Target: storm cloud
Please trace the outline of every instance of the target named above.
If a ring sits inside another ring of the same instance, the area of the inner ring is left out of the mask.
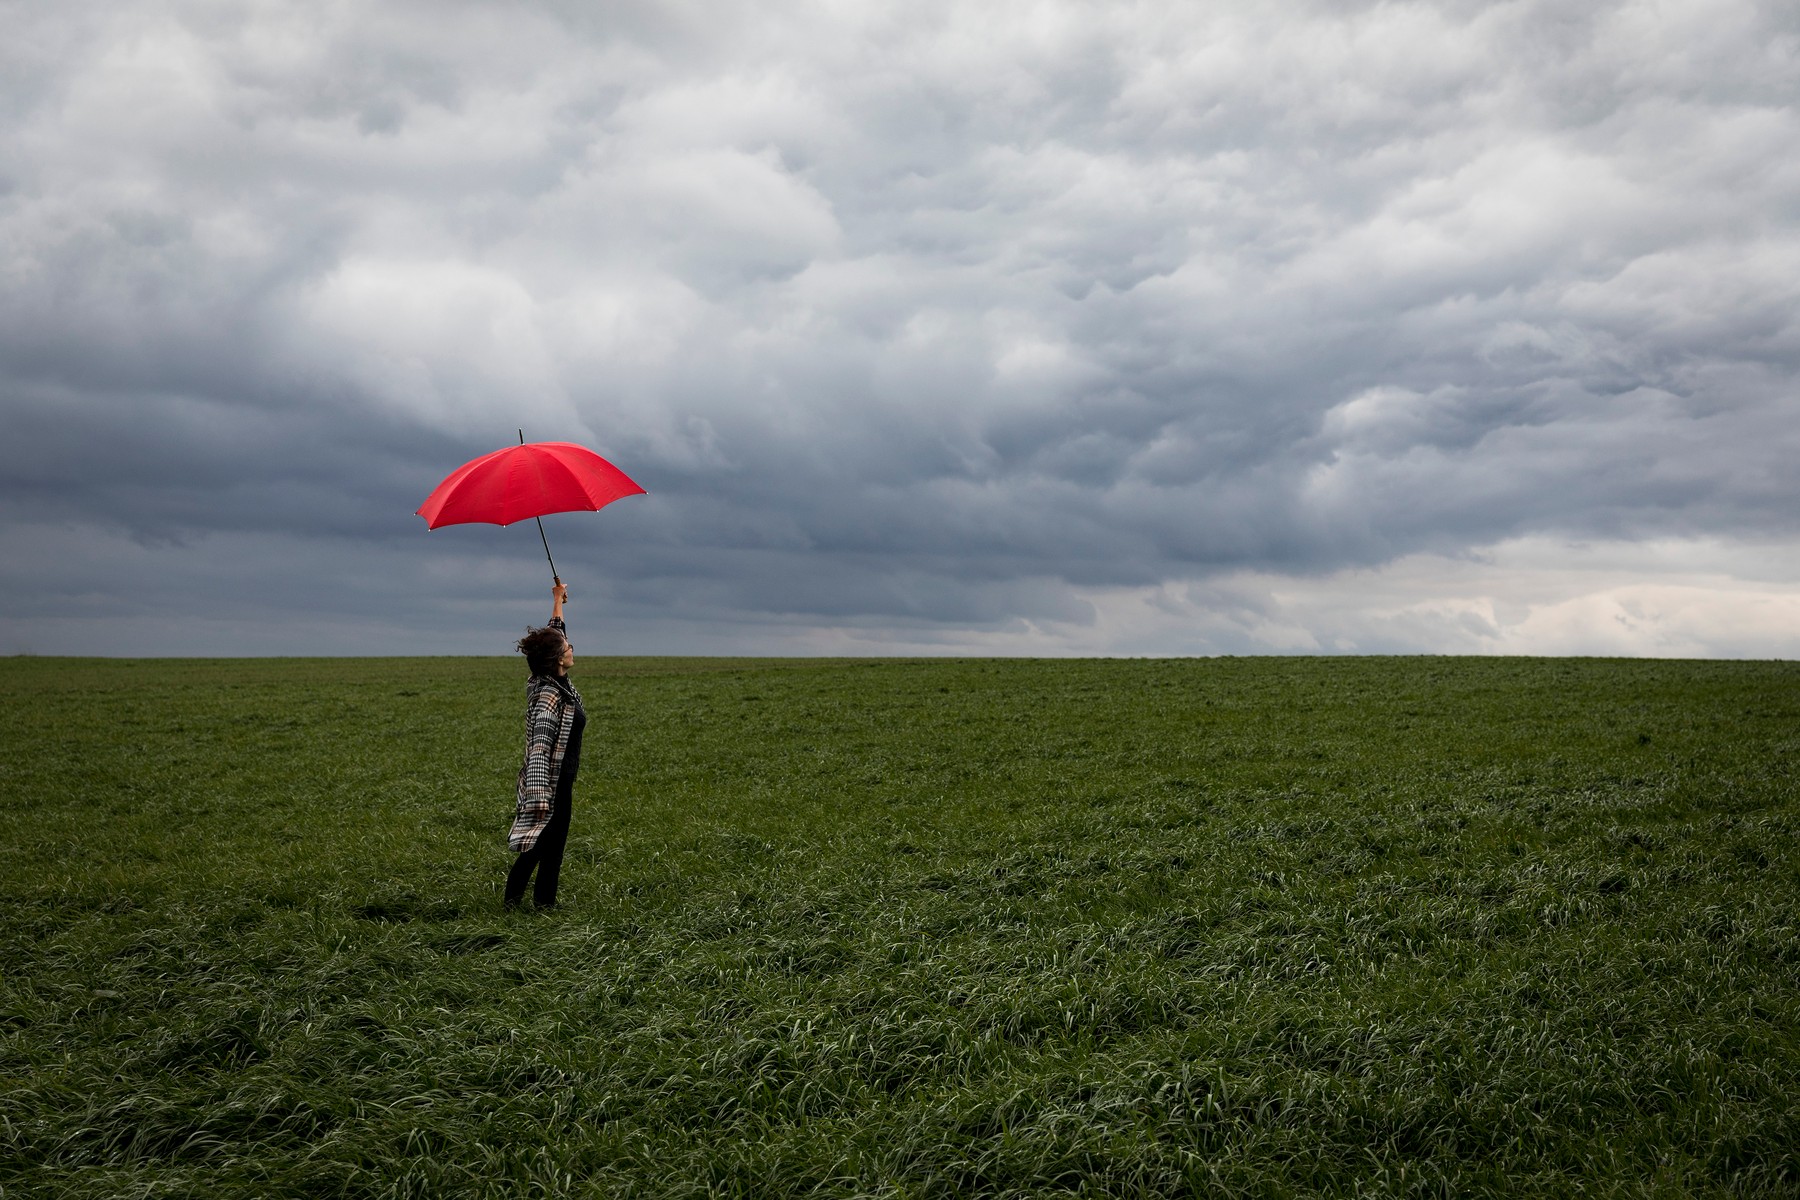
[[[603,512],[545,519],[594,651],[1166,653],[1405,650],[1787,655],[1800,650],[1800,14],[1777,3],[717,5],[152,3],[13,6],[0,77],[0,640],[0,651],[142,653],[496,652],[543,608],[548,576],[532,531],[469,526],[426,533],[412,510],[461,461],[526,435],[591,444],[650,490]]]

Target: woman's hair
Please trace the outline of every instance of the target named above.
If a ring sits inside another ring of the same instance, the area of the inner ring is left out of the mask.
[[[516,643],[517,650],[526,656],[532,674],[554,674],[562,654],[565,642],[564,635],[552,627],[528,628],[527,634]]]

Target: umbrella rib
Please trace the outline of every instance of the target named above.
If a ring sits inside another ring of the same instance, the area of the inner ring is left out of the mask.
[[[592,513],[599,513],[599,504],[594,499],[594,495],[587,485],[587,481],[568,464],[553,456],[551,460],[562,473],[571,479],[583,498],[587,501],[587,512]]]
[[[583,477],[559,457],[552,455],[543,455],[545,474],[551,466],[565,478],[573,483],[576,489],[584,498],[590,507],[584,511],[598,511],[598,506]],[[556,511],[578,511],[574,509],[561,509]]]

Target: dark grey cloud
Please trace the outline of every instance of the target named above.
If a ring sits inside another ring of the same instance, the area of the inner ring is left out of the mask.
[[[1632,570],[1585,576],[1568,546],[1637,548],[1638,580],[1707,593],[1625,649],[1754,652],[1716,634],[1752,604],[1794,604],[1796,579],[1747,580],[1753,561],[1796,556],[1800,275],[1800,17],[1779,3],[1127,5],[1048,3],[716,11],[716,6],[396,4],[373,10],[134,3],[17,10],[0,72],[0,511],[8,528],[0,632],[22,650],[363,649],[485,649],[540,583],[523,530],[423,530],[411,510],[451,466],[526,432],[595,445],[651,490],[598,516],[551,518],[566,573],[601,603],[620,644],[664,651],[901,648],[1157,651],[1577,646],[1570,579],[1613,597]],[[261,612],[261,643],[233,623],[246,603]],[[1291,598],[1331,580],[1337,608]]]

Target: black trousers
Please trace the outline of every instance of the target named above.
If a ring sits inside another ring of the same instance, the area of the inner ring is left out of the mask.
[[[533,888],[533,903],[541,909],[555,905],[561,867],[569,830],[572,805],[572,779],[557,788],[550,820],[531,849],[520,853],[509,872],[505,890],[506,906],[516,906],[522,901],[526,885],[535,867],[536,879]]]

